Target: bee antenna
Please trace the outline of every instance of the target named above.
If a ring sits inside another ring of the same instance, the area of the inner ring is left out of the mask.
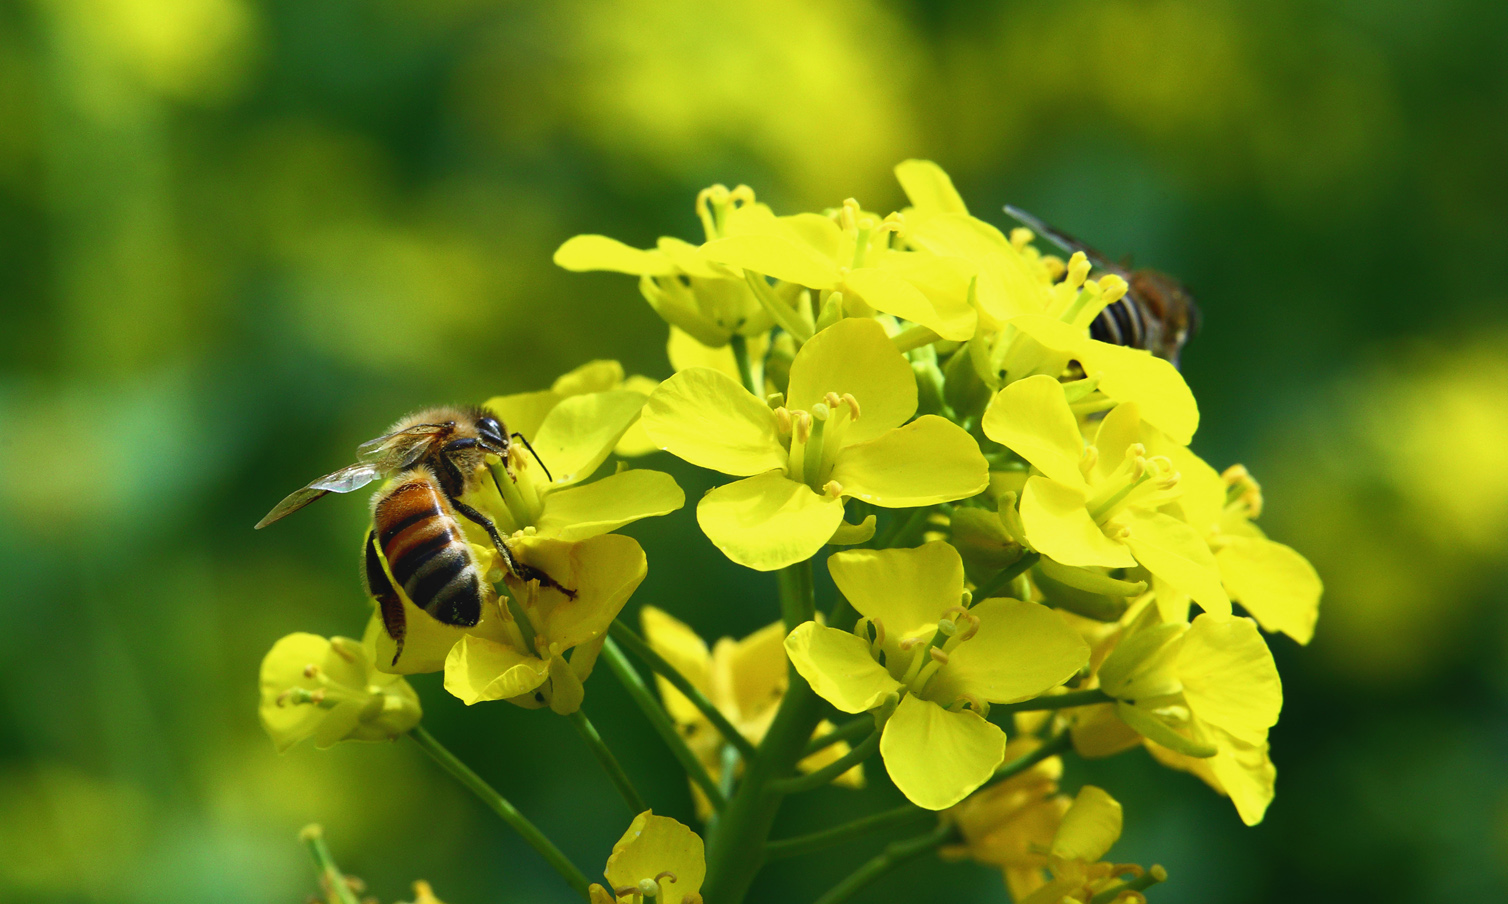
[[[526,448],[535,459],[545,473],[549,481],[553,484],[553,477],[548,469],[533,448],[527,439],[520,432],[515,432],[510,435],[510,439],[516,439],[523,443]]]

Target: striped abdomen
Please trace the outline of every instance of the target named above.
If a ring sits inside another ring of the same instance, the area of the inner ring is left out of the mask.
[[[415,604],[444,624],[470,627],[479,621],[485,585],[457,519],[432,473],[422,469],[395,485],[377,501],[374,513],[376,536],[394,578]]]

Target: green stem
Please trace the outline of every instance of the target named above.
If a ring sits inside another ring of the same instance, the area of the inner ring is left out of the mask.
[[[1072,745],[1071,735],[1067,730],[1046,742],[1035,750],[999,767],[988,784],[993,785],[1002,782],[1022,773],[1049,758],[1066,752]]]
[[[720,904],[740,904],[764,861],[763,848],[783,798],[769,787],[772,782],[790,776],[824,711],[825,703],[810,688],[793,666],[787,664],[789,685],[772,722],[753,759],[746,763],[743,778],[706,842],[707,881],[703,889],[705,899]],[[780,575],[781,609],[788,623],[806,621],[814,609],[810,561],[785,568]],[[851,618],[831,621],[832,626],[842,629],[850,627]]]
[[[588,880],[543,833],[526,818],[508,801],[444,747],[421,726],[410,730],[410,736],[439,765],[471,791],[529,844],[564,880],[570,887],[584,898],[588,898]]]
[[[609,636],[604,644],[602,656],[609,668],[628,693],[678,761],[690,779],[702,789],[716,810],[721,810],[727,801],[698,758],[688,747],[669,716],[650,691],[642,678],[613,639]]]
[[[904,521],[893,522],[890,528],[882,538],[875,543],[875,548],[879,549],[894,548],[920,531],[931,511],[930,506],[923,506],[911,510],[909,514]]]
[[[812,330],[804,324],[798,313],[775,297],[772,289],[764,276],[745,271],[746,283],[759,302],[780,326],[794,337],[798,344],[803,344],[811,338]]]
[[[1071,691],[1063,694],[1043,696],[1016,703],[991,705],[990,714],[1012,714],[1018,712],[1051,710],[1115,702],[1114,698],[1099,688],[1085,690]]]
[[[1029,551],[1025,551],[1016,561],[1002,570],[974,591],[973,597],[976,601],[989,598],[1033,566],[1041,557],[1040,553]]]
[[[623,768],[582,709],[578,709],[568,717],[571,723],[598,761],[630,809],[632,815],[636,816],[650,808],[634,787]]]
[[[869,815],[838,826],[804,835],[768,842],[765,848],[767,859],[779,859],[818,852],[879,829],[900,826],[936,814],[910,804],[906,804],[896,808]]]
[[[869,714],[854,719],[818,737],[812,739],[803,750],[802,758],[815,754],[840,741],[853,741],[866,735],[873,730],[874,720]]]
[[[955,829],[952,824],[944,823],[927,834],[889,844],[881,853],[860,867],[818,899],[814,904],[839,904],[867,886],[907,862],[934,850],[954,837]]]
[[[811,561],[807,560],[780,570],[777,575],[780,595],[782,616],[788,631],[815,617],[815,594]]]
[[[772,793],[785,795],[813,790],[824,786],[874,754],[878,750],[882,733],[879,729],[874,729],[866,739],[843,756],[824,766],[811,772],[791,778],[772,782],[770,786]]]
[[[652,646],[621,621],[614,620],[609,629],[611,637],[638,658],[654,672],[663,677],[696,707],[722,736],[726,742],[732,745],[746,759],[753,758],[756,749],[713,703],[670,663],[654,650]]]
[[[1141,892],[1154,885],[1166,880],[1168,872],[1160,865],[1154,864],[1146,873],[1134,879],[1104,890],[1091,899],[1090,904],[1111,904],[1122,892],[1129,891]]]
[[[312,857],[320,872],[321,884],[328,897],[332,896],[342,904],[359,904],[356,895],[332,856],[324,839],[322,826],[311,824],[301,831],[300,836],[309,848]]]
[[[729,345],[733,353],[743,386],[757,397],[763,399],[764,395],[762,388],[757,383],[748,349],[747,338],[740,334],[733,334],[729,339]]]

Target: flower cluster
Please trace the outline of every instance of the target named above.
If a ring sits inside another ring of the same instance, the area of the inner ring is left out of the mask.
[[[906,161],[895,170],[911,206],[882,216],[850,199],[825,212],[778,215],[745,186],[707,188],[697,199],[702,241],[665,238],[646,251],[594,234],[567,240],[554,255],[562,268],[628,273],[668,328],[669,378],[626,377],[616,362],[592,362],[545,390],[491,399],[485,408],[532,441],[488,458],[461,500],[493,521],[513,559],[477,523],[461,525],[491,588],[480,620],[470,628],[442,624],[398,590],[410,627],[401,648],[374,614],[365,645],[293,635],[264,664],[264,719],[282,749],[295,740],[393,737],[418,723],[417,698],[396,674],[444,670],[446,690],[468,703],[498,699],[571,716],[638,817],[607,863],[608,886],[587,886],[526,821],[513,825],[590,900],[670,901],[739,901],[763,862],[803,845],[766,838],[782,797],[834,785],[861,786],[872,754],[909,805],[895,822],[936,811],[936,830],[906,844],[999,867],[1018,902],[1137,901],[1165,872],[1101,860],[1122,830],[1121,805],[1099,787],[1060,794],[1061,755],[1107,756],[1138,747],[1228,796],[1247,825],[1261,821],[1275,790],[1267,733],[1278,720],[1283,691],[1264,630],[1307,644],[1314,631],[1322,585],[1305,558],[1260,531],[1261,487],[1241,465],[1216,471],[1189,448],[1200,422],[1197,404],[1166,343],[1145,349],[1093,339],[1091,324],[1133,307],[1142,318],[1159,316],[1119,270],[1078,249],[1064,258],[1038,247],[1030,229],[1004,231],[970,214],[946,174],[930,161]],[[781,576],[780,622],[712,646],[663,609],[641,608],[641,638],[619,616],[649,567],[643,548],[615,528],[681,508],[683,493],[669,475],[627,464],[657,449],[728,478],[696,502],[696,524],[732,564]],[[677,821],[652,814],[581,710],[585,681],[602,657],[687,771],[708,843]],[[823,565],[837,591],[819,612],[813,571]],[[414,735],[445,767],[477,787],[428,735]],[[619,642],[659,676],[656,701]],[[826,844],[843,829],[811,835]]]

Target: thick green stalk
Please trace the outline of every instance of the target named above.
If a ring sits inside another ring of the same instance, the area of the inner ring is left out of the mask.
[[[878,855],[860,867],[818,899],[814,904],[839,904],[901,865],[936,849],[954,836],[956,830],[952,824],[943,823],[931,832],[921,836],[891,843]]]
[[[587,879],[542,832],[518,811],[515,807],[429,734],[423,726],[412,729],[410,735],[420,747],[444,769],[471,791],[500,817],[549,863],[571,888],[584,898],[589,898]]]
[[[740,904],[764,861],[762,851],[783,797],[769,789],[772,782],[790,776],[823,712],[824,704],[793,667],[788,665],[789,687],[754,758],[747,762],[743,778],[707,840],[707,880],[703,890],[705,899],[720,904]],[[780,573],[781,609],[789,627],[810,619],[814,610],[811,565],[809,561],[790,566]]]
[[[680,672],[654,650],[651,645],[621,621],[615,620],[610,627],[611,636],[652,670],[663,677],[694,705],[729,743],[746,759],[754,757],[755,748],[732,724],[715,705]]]
[[[635,788],[615,756],[600,735],[583,710],[578,709],[568,717],[572,724],[599,762],[631,811],[631,815],[636,816],[650,808]]]
[[[767,858],[773,860],[819,852],[873,831],[907,824],[936,814],[908,803],[895,808],[860,818],[838,826],[804,835],[769,842],[765,849]]]
[[[702,789],[715,809],[721,810],[726,802],[720,790],[699,760],[686,744],[669,716],[650,691],[642,678],[613,639],[608,637],[603,647],[602,658],[674,755],[690,779]]]

